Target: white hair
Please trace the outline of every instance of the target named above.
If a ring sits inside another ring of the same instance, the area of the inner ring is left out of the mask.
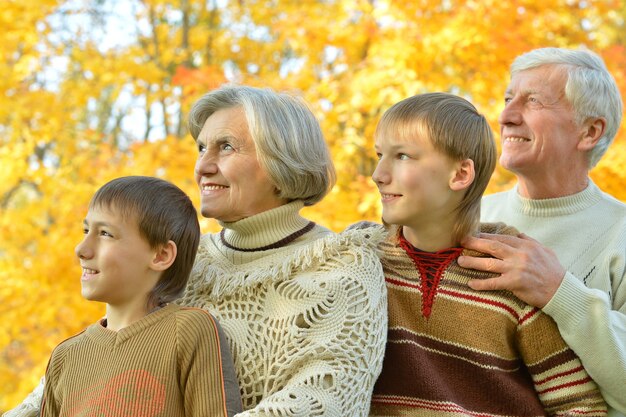
[[[533,50],[517,57],[511,65],[511,76],[519,72],[545,65],[566,65],[568,77],[565,88],[565,96],[574,109],[578,124],[588,119],[602,117],[607,121],[604,133],[595,146],[589,153],[589,168],[593,168],[603,156],[612,142],[620,126],[622,115],[622,101],[620,93],[614,78],[608,71],[602,58],[589,50],[581,49],[576,50],[550,47]]]
[[[264,89],[245,86],[227,85],[207,93],[194,104],[190,112],[188,125],[191,134],[196,140],[208,117],[222,109],[237,107],[243,108],[248,124],[251,136],[256,146],[258,160],[278,190],[278,197],[290,200],[303,200],[305,205],[313,205],[322,199],[334,185],[336,177],[334,166],[319,123],[304,101],[285,93],[277,93],[270,89]]]

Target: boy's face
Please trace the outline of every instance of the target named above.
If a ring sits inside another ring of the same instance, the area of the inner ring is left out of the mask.
[[[375,147],[379,160],[372,177],[382,196],[383,220],[388,223],[406,226],[418,230],[422,227],[446,219],[450,219],[459,202],[459,195],[451,190],[449,183],[455,175],[457,163],[434,148],[429,138],[424,135],[416,135],[410,138],[399,138],[397,133],[383,130],[375,138]]]
[[[75,252],[79,259],[83,270],[81,278],[82,296],[89,300],[104,302],[117,307],[137,306],[137,303],[146,303],[148,294],[156,284],[160,276],[159,272],[152,269],[152,263],[157,253],[140,234],[136,220],[133,215],[128,218],[123,218],[113,210],[102,207],[94,207],[89,210],[84,222],[84,239],[75,247]]]

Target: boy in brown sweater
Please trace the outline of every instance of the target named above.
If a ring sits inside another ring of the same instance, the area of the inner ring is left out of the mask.
[[[200,234],[196,211],[187,195],[173,184],[152,177],[123,177],[111,181],[100,188],[91,200],[84,224],[84,237],[75,250],[83,271],[81,278],[82,295],[87,299],[106,303],[106,318],[61,343],[54,351],[47,368],[41,413],[43,417],[96,415],[101,416],[181,416],[226,416],[240,410],[239,391],[225,388],[225,382],[236,379],[227,345],[220,343],[220,329],[210,314],[200,309],[184,308],[171,303],[184,289],[195,258]]]
[[[580,361],[563,340],[554,321],[540,310],[523,302],[507,291],[474,291],[467,285],[470,279],[489,278],[489,274],[459,267],[456,260],[463,251],[459,243],[463,237],[482,231],[501,234],[518,234],[516,230],[503,224],[479,224],[480,200],[495,166],[496,150],[492,132],[485,118],[467,101],[451,94],[432,93],[413,96],[394,105],[383,115],[375,134],[375,145],[379,161],[373,176],[381,194],[384,221],[391,226],[388,239],[381,244],[383,266],[388,293],[389,331],[383,369],[374,389],[370,416],[483,416],[606,416],[606,406],[596,386],[584,369]]]

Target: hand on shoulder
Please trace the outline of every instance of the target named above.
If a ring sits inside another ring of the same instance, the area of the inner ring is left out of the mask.
[[[555,294],[562,281],[566,271],[560,263],[555,253],[550,249],[542,245],[537,241],[522,233],[516,236],[488,234],[483,233],[478,237],[469,237],[463,240],[462,245],[466,248],[489,254],[492,258],[481,258],[470,256],[462,256],[458,258],[458,262],[461,267],[501,274],[497,277],[483,280],[473,280],[469,282],[470,287],[476,290],[508,290],[512,292],[523,301],[536,307],[543,308]]]

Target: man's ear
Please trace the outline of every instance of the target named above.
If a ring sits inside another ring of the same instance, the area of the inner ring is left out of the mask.
[[[466,189],[472,184],[475,178],[474,162],[470,159],[465,159],[456,163],[456,168],[451,179],[449,183],[450,188],[454,191],[458,191]]]
[[[583,135],[577,146],[577,149],[583,151],[589,151],[593,149],[606,130],[606,118],[592,118],[583,123]]]
[[[155,252],[155,254],[150,266],[152,270],[159,271],[163,271],[169,268],[176,259],[177,251],[177,247],[175,243],[170,239],[166,244],[160,245]]]

